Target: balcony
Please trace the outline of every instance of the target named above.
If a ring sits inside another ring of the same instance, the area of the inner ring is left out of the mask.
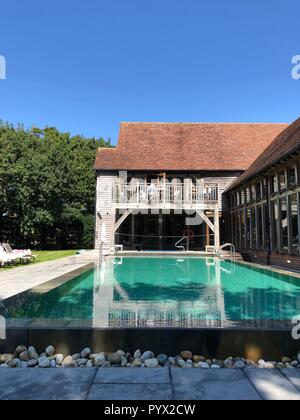
[[[216,184],[203,184],[205,183],[194,184],[191,182],[175,184],[176,183],[138,183],[126,184],[119,182],[113,183],[113,206],[118,209],[189,209],[194,210],[214,209],[219,200],[219,186]]]

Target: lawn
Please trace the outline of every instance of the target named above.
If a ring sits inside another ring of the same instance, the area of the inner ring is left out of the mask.
[[[35,263],[31,264],[35,264],[43,262],[51,261],[70,256],[76,255],[77,251],[75,250],[66,250],[62,251],[33,251],[33,254],[37,256]],[[17,267],[21,267],[22,265],[20,264],[15,265],[17,266],[11,266],[1,267],[0,269],[0,273],[1,271],[2,270],[13,269]]]

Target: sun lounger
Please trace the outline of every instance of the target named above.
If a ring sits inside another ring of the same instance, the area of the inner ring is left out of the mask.
[[[16,263],[16,262],[18,258],[13,256],[9,256],[4,250],[0,250],[0,266],[6,266],[4,265],[9,264]]]
[[[19,259],[21,263],[25,262],[26,263],[30,262],[35,261],[36,257],[35,255],[32,255],[32,251],[30,250],[13,250],[10,245],[9,243],[3,243],[2,246],[5,252],[7,253],[8,257],[15,261]]]

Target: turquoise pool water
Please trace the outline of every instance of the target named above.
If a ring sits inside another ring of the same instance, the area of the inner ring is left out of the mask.
[[[217,326],[241,324],[260,325],[267,321],[270,325],[279,321],[291,321],[293,317],[300,314],[300,279],[274,273],[266,270],[256,269],[244,265],[221,261],[217,259],[158,257],[147,258],[139,257],[108,260],[102,268],[90,271],[60,286],[45,292],[35,289],[0,303],[0,313],[7,318],[66,320],[72,321],[89,320],[94,327],[184,327],[188,328],[213,325]]]

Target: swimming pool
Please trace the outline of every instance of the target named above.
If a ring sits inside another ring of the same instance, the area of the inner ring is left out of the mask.
[[[122,327],[156,327],[187,328],[239,326],[263,326],[276,327],[291,323],[292,318],[300,314],[300,279],[266,270],[242,264],[237,264],[213,258],[181,257],[125,257],[106,260],[101,269],[95,268],[59,286],[50,283],[43,287],[37,288],[0,302],[0,314],[8,319],[31,320],[68,321],[70,325],[86,320],[93,328]]]

